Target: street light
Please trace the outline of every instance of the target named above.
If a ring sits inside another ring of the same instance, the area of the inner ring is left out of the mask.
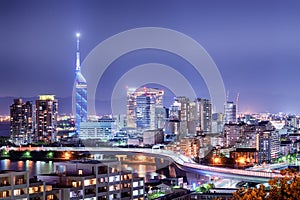
[[[213,162],[213,166],[216,164],[220,164],[221,162],[221,161],[220,157],[214,157],[212,158]]]

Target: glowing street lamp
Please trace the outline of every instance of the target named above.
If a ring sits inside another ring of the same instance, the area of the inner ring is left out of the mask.
[[[65,152],[64,155],[65,160],[66,159],[70,159],[71,156],[69,152]]]
[[[221,162],[221,161],[220,157],[214,157],[212,158],[213,162],[213,165],[218,164],[222,163]]]

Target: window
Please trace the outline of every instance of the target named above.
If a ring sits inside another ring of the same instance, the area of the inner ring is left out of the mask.
[[[77,182],[76,181],[72,181],[72,187],[77,187]]]
[[[133,192],[133,196],[139,195],[138,194],[139,191],[138,190],[134,190]]]
[[[14,196],[17,196],[21,195],[21,190],[20,189],[16,189],[15,191],[14,189]]]
[[[81,169],[78,170],[78,175],[83,175],[83,170]]]
[[[0,192],[0,196],[1,198],[5,198],[8,197],[8,191],[2,191],[4,192]]]
[[[138,187],[139,183],[138,185],[138,182],[133,182],[133,187]]]

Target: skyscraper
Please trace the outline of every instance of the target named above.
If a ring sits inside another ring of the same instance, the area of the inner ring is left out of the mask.
[[[153,100],[152,103],[150,97],[144,94],[137,97],[136,98],[136,127],[140,129],[154,129],[154,120],[151,120],[151,117],[156,114],[152,112],[156,111],[154,109]]]
[[[23,104],[22,99],[14,99],[14,103],[10,106],[10,139],[16,144],[22,144],[31,143],[31,142],[33,138],[34,128],[33,117],[33,107],[32,103],[27,101],[28,102],[24,103]]]
[[[224,122],[225,124],[232,123],[236,123],[237,121],[237,104],[235,104],[235,103],[231,101],[227,101],[224,105]]]
[[[76,103],[76,120],[75,125],[76,131],[79,135],[80,126],[80,122],[86,122],[87,120],[87,84],[86,80],[83,76],[81,72],[80,54],[79,47],[79,41],[80,35],[81,34],[77,33],[77,41],[76,60],[76,71],[75,90],[76,95],[75,99]]]
[[[172,109],[178,107],[178,117],[180,121],[180,136],[182,137],[188,135],[188,134],[190,131],[188,129],[188,123],[190,120],[190,102],[189,98],[183,96],[179,96],[175,98],[174,101]],[[170,116],[172,115],[170,112]]]
[[[196,105],[196,129],[200,128],[198,129],[206,133],[211,133],[212,127],[212,106],[210,101],[211,100],[198,98],[194,101]]]
[[[127,91],[127,127],[146,129],[154,129],[159,128],[156,126],[160,126],[158,122],[161,117],[161,110],[163,107],[163,97],[165,91],[153,88],[149,88],[143,87],[145,88],[140,88],[136,89],[128,88]]]
[[[54,95],[40,95],[38,100],[36,100],[36,113],[37,133],[37,140],[39,141],[43,141],[48,143],[53,142],[56,140],[57,119],[58,111],[58,100],[54,98]]]

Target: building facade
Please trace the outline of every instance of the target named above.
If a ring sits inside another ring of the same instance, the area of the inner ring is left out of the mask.
[[[164,91],[159,89],[153,88],[149,88],[143,87],[145,88],[140,88],[136,89],[130,88],[127,89],[127,103],[126,107],[127,121],[127,127],[147,130],[160,128],[161,124],[161,119],[164,118],[161,110],[163,109],[163,99]]]
[[[58,189],[53,189],[51,185],[47,185],[46,183],[33,178],[30,179],[28,171],[0,171],[0,199],[6,200],[10,199],[29,200],[49,200],[60,199],[61,194]]]
[[[148,130],[143,132],[143,143],[144,145],[148,145],[163,144],[164,140],[164,134],[162,130],[163,129],[158,129],[156,130]]]
[[[36,100],[36,120],[37,132],[37,136],[36,140],[41,141],[43,141],[49,143],[56,141],[57,127],[58,106],[58,101],[59,100],[55,99],[54,95],[40,95],[38,100]]]
[[[235,103],[231,101],[227,101],[224,105],[224,124],[235,123],[237,122],[237,104],[235,104]]]
[[[84,161],[74,161],[54,163],[54,174],[40,175],[37,178],[51,185],[55,188],[60,188],[62,195],[61,199],[93,199],[102,200],[106,199],[113,200],[111,199],[128,200],[140,200],[144,199],[144,182],[143,178],[138,178],[130,171],[125,171],[121,169],[121,163],[117,161],[105,161],[103,162],[95,160],[88,160]]]
[[[257,143],[258,155],[258,163],[270,163],[275,159],[279,157],[280,149],[280,140],[278,131],[274,130],[271,131],[269,130],[265,131],[263,131],[258,133],[257,135],[258,145]]]
[[[211,100],[206,99],[198,98],[193,102],[191,103],[190,110],[191,110],[190,115],[190,123],[192,127],[190,127],[191,132],[198,132],[211,133],[212,129],[212,105],[210,101]]]
[[[28,101],[25,103],[22,102],[22,99],[14,99],[14,103],[10,106],[10,138],[14,144],[18,145],[20,144],[24,144],[31,143],[34,138],[34,124],[33,111],[33,107],[32,103]]]
[[[110,118],[102,118],[97,121],[99,122],[81,122],[80,125],[80,139],[98,139],[103,141],[107,141],[115,134],[116,130],[116,123],[114,119]]]

